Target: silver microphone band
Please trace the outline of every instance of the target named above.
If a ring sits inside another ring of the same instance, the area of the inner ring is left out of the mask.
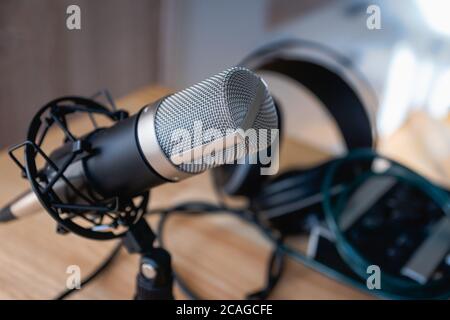
[[[0,223],[8,222],[26,216],[39,212],[42,208],[40,203],[37,197],[33,191],[26,191],[17,197],[12,201],[0,210]]]

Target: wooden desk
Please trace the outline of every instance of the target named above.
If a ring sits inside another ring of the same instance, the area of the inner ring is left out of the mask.
[[[166,238],[167,245],[172,254],[175,268],[201,296],[213,299],[242,299],[245,294],[260,288],[263,281],[270,245],[260,234],[251,227],[234,218],[225,215],[196,217],[179,216],[172,219],[167,227]],[[64,289],[67,277],[66,268],[70,265],[80,265],[83,277],[96,266],[114,245],[115,241],[105,242],[88,240],[74,235],[61,236],[55,233],[55,224],[48,214],[43,212],[22,220],[0,226],[0,299],[50,299]],[[276,299],[364,299],[370,296],[349,287],[342,285],[296,263],[289,261],[286,272],[272,297]],[[123,251],[111,268],[97,280],[72,297],[76,299],[130,299],[133,295],[138,258]],[[167,206],[185,200],[215,200],[207,172],[178,184],[167,184],[152,190],[151,207]],[[381,150],[391,155],[397,155],[438,178],[442,178],[442,174],[429,169],[427,157],[419,157],[418,165],[413,162],[419,152],[408,130],[404,128],[388,143],[381,143]],[[0,154],[0,206],[28,187],[27,181],[19,178],[19,171],[3,150]],[[125,107],[133,112],[147,103],[167,93],[166,89],[158,87],[148,87],[118,101],[119,107]],[[305,146],[293,146],[282,152],[282,158],[301,153],[302,161],[314,162],[326,155]],[[177,288],[175,292],[177,298],[184,298]],[[450,127],[443,125],[444,131]]]

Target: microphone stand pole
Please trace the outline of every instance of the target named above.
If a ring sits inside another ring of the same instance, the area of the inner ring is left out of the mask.
[[[130,229],[126,234],[123,240],[124,245],[130,253],[137,253],[141,255],[140,266],[136,281],[136,287],[135,300],[174,300],[172,289],[173,283],[173,278],[170,254],[165,249],[154,246],[154,241],[156,237],[154,233],[145,219],[141,218],[139,222]]]

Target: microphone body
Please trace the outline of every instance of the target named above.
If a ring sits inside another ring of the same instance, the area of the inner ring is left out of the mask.
[[[157,173],[150,164],[143,153],[141,145],[137,135],[137,129],[143,109],[138,114],[124,120],[109,129],[97,131],[90,135],[87,140],[94,154],[83,161],[83,168],[87,179],[95,191],[107,198],[119,195],[126,197],[134,196],[148,189],[155,187],[169,181]]]

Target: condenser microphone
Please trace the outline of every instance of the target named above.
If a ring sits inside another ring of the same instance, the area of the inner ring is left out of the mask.
[[[72,184],[98,198],[131,198],[147,190],[167,182],[176,182],[203,172],[211,168],[239,159],[269,146],[270,138],[262,143],[261,139],[249,139],[245,134],[250,128],[256,131],[277,129],[278,118],[274,103],[263,80],[251,71],[241,67],[234,67],[209,78],[191,87],[143,107],[139,113],[117,123],[111,127],[92,132],[83,139],[83,143],[89,150],[89,156],[79,157],[68,166],[64,174]],[[15,202],[10,204],[2,213],[9,218],[23,216],[36,210],[36,197],[30,193],[21,197]],[[67,202],[79,200],[76,195],[69,191],[54,169],[50,166],[45,170],[47,181],[58,180],[53,186],[54,193],[58,199]],[[59,168],[67,163],[74,148],[74,143],[64,145],[51,153],[50,158]]]
[[[118,194],[130,196],[168,181],[175,182],[200,173],[221,164],[226,160],[234,160],[257,150],[256,140],[246,142],[240,134],[252,128],[256,130],[277,128],[277,115],[273,101],[263,81],[251,71],[236,67],[223,72],[189,88],[165,98],[158,102],[143,108],[139,114],[123,121],[110,129],[101,131],[93,135],[89,140],[92,148],[98,151],[96,155],[86,160],[84,170],[98,192],[105,196],[112,196]],[[222,161],[212,161],[204,152],[213,149],[220,152]],[[212,141],[206,141],[208,133],[214,133]]]

